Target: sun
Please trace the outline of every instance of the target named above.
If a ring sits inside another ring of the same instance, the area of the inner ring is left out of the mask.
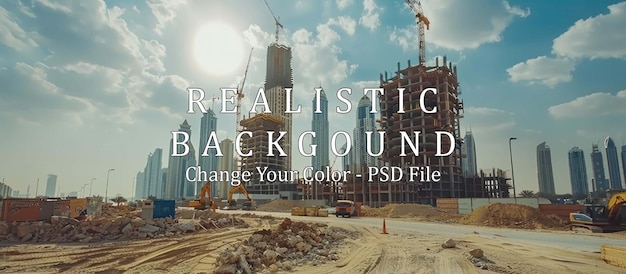
[[[242,62],[244,51],[241,37],[235,29],[226,24],[218,22],[213,22],[205,25],[197,32],[194,45],[194,53],[195,59],[199,66],[210,74],[218,76],[232,73]]]

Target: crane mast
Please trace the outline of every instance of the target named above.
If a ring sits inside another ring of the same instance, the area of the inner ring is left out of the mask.
[[[236,100],[237,98],[236,107],[236,136],[237,136],[241,133],[242,129],[240,125],[241,115],[241,101],[244,96],[244,92],[243,94],[245,84],[251,59],[251,56],[254,48],[251,48],[247,63],[242,80],[240,84],[237,89]],[[239,161],[241,160],[238,156],[236,161],[238,165],[240,165]]]
[[[283,29],[283,25],[280,23],[279,18],[280,17],[276,17],[273,12],[267,1],[268,0],[264,0],[265,3],[269,10],[275,21],[276,29],[275,38],[275,42],[278,43],[279,35],[279,29]]]
[[[415,4],[415,0],[406,0],[406,2],[409,7],[414,14],[416,19],[416,22],[418,27],[419,47],[419,65],[424,65],[425,61],[425,28],[429,30],[430,23],[428,19],[424,14],[422,8],[420,0]]]

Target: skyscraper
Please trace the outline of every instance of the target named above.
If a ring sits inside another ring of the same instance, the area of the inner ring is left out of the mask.
[[[375,114],[371,113],[372,107],[372,102],[368,96],[364,95],[359,102],[357,110],[357,120],[356,127],[354,130],[354,140],[353,149],[354,153],[353,164],[354,168],[353,172],[358,173],[371,166],[378,166],[377,161],[378,157],[368,155],[367,145],[366,132],[372,132],[371,137],[371,152],[374,154],[378,153],[380,148],[379,136],[376,124]]]
[[[478,174],[476,155],[476,151],[474,139],[471,131],[467,131],[464,138],[464,142],[462,145],[462,152],[466,157],[462,159],[462,164],[463,172],[465,177],[470,177],[477,176]]]
[[[164,187],[161,181],[162,157],[162,148],[158,148],[153,152],[148,155],[146,165],[144,169],[143,175],[144,175],[143,181],[144,189],[144,198],[151,196],[158,198],[163,198],[164,191]]]
[[[285,113],[287,109],[287,105],[293,106],[294,96],[292,95],[287,101],[286,94],[286,88],[293,88],[293,80],[291,63],[292,55],[291,48],[274,42],[268,47],[267,54],[265,92],[272,115],[282,120],[284,124],[283,129],[287,133],[282,139],[281,146],[286,154],[283,170],[291,170],[292,148],[292,113]]]
[[[609,181],[611,189],[622,189],[622,185],[620,173],[619,168],[619,163],[617,151],[615,144],[611,137],[606,137],[604,143],[606,151],[607,162],[609,174]]]
[[[555,195],[555,189],[553,173],[551,158],[551,154],[550,147],[544,142],[537,146],[537,166],[538,176],[539,192],[543,194]]]
[[[196,166],[195,154],[195,150],[192,143],[188,141],[189,151],[186,156],[172,156],[173,152],[173,142],[170,142],[170,149],[167,176],[167,180],[165,188],[165,199],[173,199],[190,198],[194,196],[195,194],[196,183],[187,181],[185,174],[188,167]],[[178,132],[186,132],[191,140],[191,128],[186,119],[180,126]],[[180,154],[184,151],[183,146],[180,144],[177,150]],[[178,135],[178,142],[182,142],[183,138],[183,135]]]
[[[234,148],[233,141],[229,139],[225,139],[220,142],[220,148],[223,156],[218,158],[219,160],[219,171],[228,171],[230,174],[234,169]],[[220,181],[217,186],[216,191],[214,196],[217,196],[221,198],[226,198],[231,187],[230,181]]]
[[[353,170],[352,165],[353,161],[352,160],[353,152],[352,152],[354,148],[351,147],[351,151],[346,154],[346,155],[342,157],[342,170],[346,171]],[[339,152],[342,154],[346,153],[348,142],[341,147],[341,148]],[[351,146],[353,145],[351,144],[350,144]]]
[[[313,168],[313,171],[317,171],[322,170],[325,166],[329,166],[329,137],[328,102],[324,89],[320,93],[320,109],[321,113],[315,113],[317,106],[317,98],[314,98],[312,102],[313,109],[312,130],[316,135],[312,141],[312,145],[316,145],[316,154],[311,159],[311,164]]]
[[[600,152],[597,144],[593,144],[592,147],[591,159],[592,163],[594,180],[594,191],[605,192],[609,187],[609,186],[605,176],[605,171],[603,162],[603,158],[601,152]]]
[[[292,55],[291,47],[274,42],[268,46],[267,50],[266,75],[265,90],[268,90],[274,87],[293,87],[293,79],[291,63]]]
[[[54,197],[56,196],[57,184],[57,175],[49,174],[47,178],[46,187],[46,196],[50,197]]]
[[[207,113],[204,113],[201,119],[200,140],[200,145],[198,153],[198,163],[202,170],[208,172],[212,171],[216,171],[218,168],[217,158],[215,149],[210,149],[206,151],[209,156],[203,156],[204,151],[209,139],[208,139],[212,132],[216,132],[217,128],[217,117],[212,109],[208,109]],[[216,196],[217,190],[217,182],[211,182],[211,197]],[[202,185],[206,182],[202,182],[201,186]]]
[[[577,197],[586,196],[589,192],[588,184],[588,180],[585,161],[584,154],[583,150],[582,150],[577,147],[573,147],[568,153],[570,177],[572,190],[572,196]]]
[[[135,191],[134,198],[137,199],[147,198],[148,197],[147,192],[145,189],[145,184],[144,173],[145,172],[142,171],[138,172],[135,178]]]

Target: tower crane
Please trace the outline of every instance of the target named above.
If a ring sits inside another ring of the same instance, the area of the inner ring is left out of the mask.
[[[406,0],[407,4],[411,10],[415,14],[416,22],[418,27],[419,39],[419,65],[424,65],[425,61],[425,33],[424,26],[428,31],[430,23],[428,18],[424,15],[421,4],[421,1],[417,1],[415,4],[415,0]]]
[[[236,100],[237,98],[236,107],[236,137],[240,134],[242,130],[240,125],[241,115],[241,100],[244,96],[244,93],[243,93],[249,67],[251,59],[251,56],[254,48],[251,48],[247,63],[242,80],[237,89]],[[236,161],[238,165],[240,160],[238,156]]]
[[[280,18],[275,16],[272,10],[267,1],[268,0],[264,0],[265,3],[269,10],[275,21],[276,29],[275,37],[276,43],[278,43],[279,29],[283,29],[283,26],[279,21]]]

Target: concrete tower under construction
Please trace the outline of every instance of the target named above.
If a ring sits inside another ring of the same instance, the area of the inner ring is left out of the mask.
[[[462,182],[460,134],[460,125],[459,121],[463,114],[463,104],[460,98],[459,85],[457,79],[456,67],[447,62],[447,58],[443,56],[443,64],[437,58],[435,67],[427,67],[422,64],[412,67],[409,60],[407,68],[402,70],[398,62],[396,74],[391,78],[385,73],[380,75],[380,88],[384,89],[384,94],[378,96],[380,107],[379,130],[384,131],[385,135],[383,147],[385,152],[380,156],[381,166],[400,167],[404,174],[409,174],[409,167],[428,167],[441,173],[441,181],[435,182],[409,181],[406,177],[397,182],[382,182],[375,180],[369,183],[361,178],[355,178],[352,183],[347,185],[344,194],[347,198],[375,207],[390,203],[419,203],[435,205],[437,198],[461,197],[463,189]],[[403,139],[401,131],[405,131],[412,140],[415,132],[419,131],[419,140],[413,140],[419,147],[419,154],[413,154],[411,149],[407,149],[406,156],[400,156]],[[442,137],[442,151],[448,151],[454,143],[453,153],[448,156],[439,157],[435,155],[437,151],[437,142],[436,131],[444,131],[454,135],[454,142]],[[420,98],[424,90],[429,88],[435,88],[437,93],[428,92],[424,95],[427,109],[438,107],[436,113],[427,113],[420,108]],[[403,96],[404,114],[399,108],[400,89],[404,89]]]
[[[266,75],[265,90],[269,106],[271,111],[271,115],[281,119],[284,124],[283,129],[287,133],[284,137],[283,148],[288,155],[285,160],[283,170],[291,170],[292,138],[292,113],[284,113],[287,109],[287,104],[293,105],[293,95],[287,102],[286,89],[293,87],[292,67],[291,66],[292,52],[290,47],[273,42],[267,49],[267,56]]]

